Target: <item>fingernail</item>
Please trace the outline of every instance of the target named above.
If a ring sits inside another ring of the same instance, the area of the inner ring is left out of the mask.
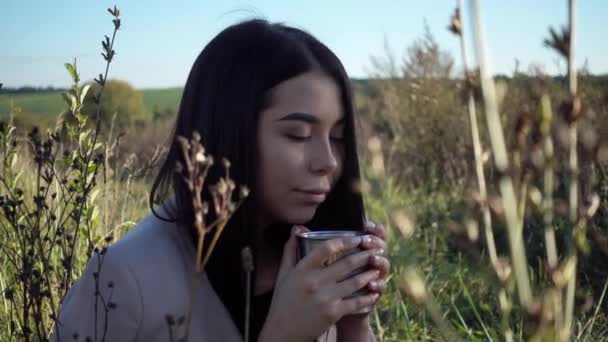
[[[372,240],[370,236],[368,235],[364,235],[362,238],[363,243],[371,243]]]
[[[301,232],[302,230],[301,226],[297,225],[295,225],[292,229],[292,234],[297,234]]]
[[[385,251],[383,248],[378,249],[376,251],[376,255],[384,255]]]
[[[351,244],[355,245],[359,245],[361,243],[362,239],[360,236],[354,236],[356,237],[352,237],[350,241],[351,243]]]

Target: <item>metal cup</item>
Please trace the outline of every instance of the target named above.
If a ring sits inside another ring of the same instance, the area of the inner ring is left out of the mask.
[[[321,230],[319,231],[314,231],[299,233],[296,235],[297,239],[298,251],[297,256],[299,261],[324,241],[339,238],[361,236],[368,235],[362,231],[346,230]],[[324,264],[328,265],[352,254],[363,251],[359,246],[332,256]],[[349,274],[343,279],[341,281],[349,278],[366,271],[370,267],[362,267],[355,270]],[[369,294],[369,290],[366,288],[362,288],[344,299]],[[355,314],[368,314],[373,308],[373,306],[368,306],[354,313]]]

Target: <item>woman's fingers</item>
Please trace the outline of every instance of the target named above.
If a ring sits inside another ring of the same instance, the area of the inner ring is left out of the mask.
[[[349,314],[360,311],[360,310],[375,304],[379,297],[379,293],[371,293],[365,295],[352,297],[352,298],[343,299],[341,304],[339,313],[340,317]]]
[[[292,268],[293,268],[297,261],[296,254],[297,249],[296,234],[302,229],[298,226],[293,226],[290,236],[288,240],[285,244],[283,250],[283,254],[277,277],[277,283],[281,281]]]
[[[325,241],[315,248],[306,256],[300,262],[301,267],[306,269],[317,268],[325,265],[326,261],[334,258],[338,258],[339,256],[361,244],[362,240],[360,236],[334,239]]]
[[[329,265],[328,267],[321,271],[321,276],[323,281],[337,282],[343,280],[355,271],[359,269],[367,269],[370,264],[370,258],[374,255],[381,253],[383,251],[375,249],[375,250],[358,251],[342,258]]]
[[[386,286],[386,280],[380,279],[378,280],[374,280],[369,283],[367,287],[369,291],[374,292],[381,294],[385,292]]]
[[[371,235],[365,235],[367,236],[363,236],[361,247],[365,249],[385,249],[386,247],[386,243],[384,240],[377,236]]]
[[[373,222],[374,221],[369,221],[365,224],[364,228],[365,232],[378,237],[383,240],[386,240],[386,230],[384,226],[382,224]]]
[[[372,255],[368,260],[369,264],[372,268],[377,270],[380,271],[380,278],[384,278],[390,271],[390,264],[389,260],[385,257],[381,255],[375,254],[377,255]]]
[[[378,270],[371,269],[351,277],[338,283],[330,290],[332,294],[331,297],[334,298],[343,298],[347,297],[351,295],[357,291],[365,287],[372,281],[377,280],[380,274]]]
[[[309,230],[306,226],[300,225],[296,225],[297,228],[298,226],[298,234],[309,232],[310,232],[310,228]]]

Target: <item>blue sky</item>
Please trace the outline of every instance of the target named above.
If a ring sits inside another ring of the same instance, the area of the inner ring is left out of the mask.
[[[341,59],[351,77],[367,77],[372,69],[369,56],[383,56],[385,38],[398,58],[402,57],[407,47],[422,34],[425,19],[442,48],[451,53],[460,66],[458,42],[445,28],[456,2],[447,0],[366,0],[324,0],[194,1],[118,0],[116,4],[121,10],[123,25],[117,36],[115,48],[117,55],[110,71],[110,77],[124,79],[141,88],[182,86],[195,58],[209,40],[228,25],[254,16],[287,23],[306,29],[332,48]],[[100,40],[112,31],[111,17],[104,9],[116,3],[98,0],[54,0],[0,0],[0,81],[9,87],[28,86],[67,86],[70,80],[62,65],[76,56],[83,80],[91,79],[103,69]],[[563,71],[563,64],[558,67],[556,54],[541,46],[549,25],[556,26],[567,22],[567,0],[486,0],[482,6],[494,72],[511,73],[518,58],[524,71],[531,62],[542,65],[546,71],[553,74]],[[586,58],[592,73],[608,73],[608,0],[585,0],[578,3],[577,65],[582,66]],[[465,4],[465,25],[469,26],[468,8]]]

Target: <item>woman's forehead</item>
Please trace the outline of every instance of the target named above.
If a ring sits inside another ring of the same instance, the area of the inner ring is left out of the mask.
[[[334,80],[328,76],[318,72],[308,72],[282,82],[271,90],[269,105],[267,109],[268,114],[273,118],[295,112],[311,114],[317,116],[323,121],[329,121],[334,122],[342,118],[343,111],[340,94],[340,89]]]

